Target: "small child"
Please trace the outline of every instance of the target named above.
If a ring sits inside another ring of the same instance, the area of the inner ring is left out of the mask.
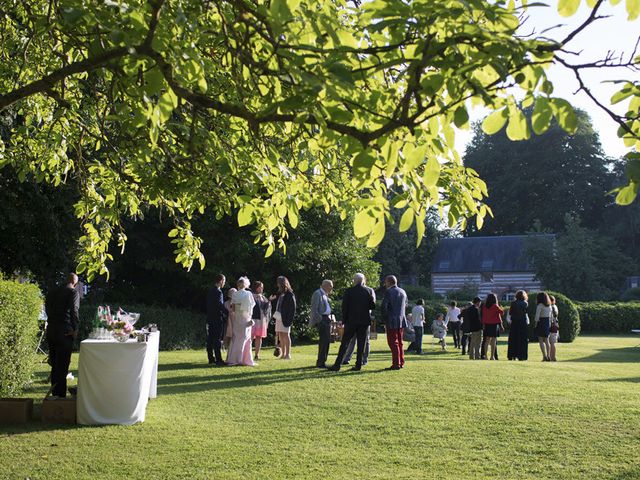
[[[432,326],[432,330],[434,338],[438,338],[443,351],[446,350],[446,340],[447,327],[444,321],[444,314],[440,313],[436,315],[436,319],[433,322]]]

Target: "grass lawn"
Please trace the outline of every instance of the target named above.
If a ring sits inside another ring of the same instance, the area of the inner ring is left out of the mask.
[[[558,363],[542,363],[537,345],[530,345],[530,361],[521,363],[501,361],[471,361],[452,351],[443,354],[427,344],[427,355],[409,357],[403,371],[382,371],[391,361],[383,339],[373,342],[370,363],[362,372],[330,372],[314,369],[315,346],[294,347],[292,361],[276,360],[268,350],[258,367],[208,368],[204,351],[161,352],[157,399],[149,402],[145,423],[133,426],[57,427],[34,421],[24,427],[0,427],[0,479],[148,478],[153,479],[204,478],[223,479],[307,478],[368,479],[472,478],[539,479],[640,479],[640,336],[582,336],[572,344],[560,344]],[[29,396],[40,397],[46,392],[44,365]],[[74,353],[72,367],[77,374],[77,357]],[[500,345],[501,358],[507,357],[504,344]]]

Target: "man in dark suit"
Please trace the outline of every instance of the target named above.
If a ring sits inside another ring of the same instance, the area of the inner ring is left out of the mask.
[[[213,288],[208,292],[206,301],[207,313],[207,321],[206,326],[207,336],[206,347],[209,364],[214,364],[220,366],[225,364],[222,358],[221,349],[221,345],[223,337],[223,327],[225,323],[226,315],[226,310],[224,306],[224,298],[222,290],[226,281],[225,275],[217,274],[214,279],[215,284]]]
[[[328,369],[334,371],[339,371],[346,351],[353,336],[357,337],[357,347],[356,364],[351,370],[356,371],[361,370],[363,359],[363,354],[371,323],[371,312],[375,307],[375,295],[372,289],[365,285],[365,276],[359,273],[354,276],[354,286],[346,290],[342,302],[342,310],[343,322],[345,327],[338,355],[333,366]]]
[[[78,315],[80,299],[79,293],[75,288],[79,280],[75,273],[71,273],[67,276],[66,284],[60,286],[51,291],[46,297],[45,306],[47,317],[47,330],[46,334],[49,347],[49,360],[52,367],[51,374],[51,395],[55,398],[66,398],[67,385],[66,380],[71,357],[74,339],[77,335],[79,319]]]

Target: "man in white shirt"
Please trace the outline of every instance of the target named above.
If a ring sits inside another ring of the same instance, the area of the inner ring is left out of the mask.
[[[321,368],[326,368],[326,361],[329,353],[331,321],[330,316],[332,312],[329,297],[333,289],[333,284],[331,280],[324,279],[320,288],[313,293],[311,300],[311,316],[309,326],[317,326],[319,333],[319,346],[316,367]]]

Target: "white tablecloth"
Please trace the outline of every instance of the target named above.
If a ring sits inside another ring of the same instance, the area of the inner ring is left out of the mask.
[[[114,340],[98,340],[90,339],[82,341],[80,346],[77,409],[77,423],[88,425],[109,424],[132,424],[144,421],[148,399],[157,397],[157,376],[159,341],[159,332],[152,332],[147,343],[129,340],[123,344]]]

